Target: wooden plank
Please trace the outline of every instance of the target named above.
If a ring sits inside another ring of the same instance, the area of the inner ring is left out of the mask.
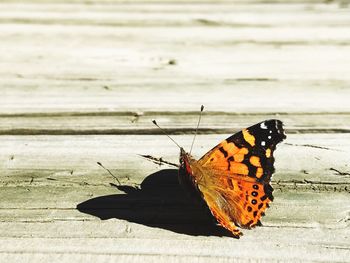
[[[174,26],[178,27],[196,25],[212,26],[253,27],[268,27],[313,26],[317,27],[324,26],[348,26],[350,21],[345,9],[336,4],[330,4],[326,5],[319,3],[310,5],[310,3],[285,3],[267,6],[260,3],[203,3],[199,5],[195,3],[187,3],[186,5],[173,2],[168,4],[160,3],[132,3],[96,4],[92,5],[78,4],[74,5],[61,3],[48,5],[36,4],[2,4],[1,8],[6,11],[0,15],[0,23],[50,24],[81,25],[124,26],[137,26],[141,27],[156,26]],[[259,13],[262,9],[265,12]],[[231,15],[234,11],[236,15]],[[254,18],[250,16],[254,13]]]
[[[102,112],[73,112],[41,113],[24,113],[4,114],[0,115],[0,134],[5,135],[66,135],[123,134],[163,134],[160,130],[154,126],[151,120],[157,120],[160,125],[167,130],[167,134],[184,134],[193,133],[199,115],[199,111],[182,111],[178,112],[174,111],[170,112],[158,111],[141,111],[133,112],[110,111]],[[303,113],[275,112],[271,113],[265,112],[257,113],[229,112],[209,111],[205,110],[198,133],[207,134],[232,133],[239,130],[266,119],[278,118],[284,122],[287,133],[342,133],[350,131],[350,113],[346,112],[330,113],[321,112],[317,113]]]
[[[341,45],[329,41],[329,45],[321,44],[326,40],[321,38],[312,45],[308,43],[307,39],[313,29],[314,33],[321,36],[329,32],[329,28],[311,29],[313,28],[300,29],[300,35],[293,35],[294,28],[270,28],[266,29],[252,28],[227,28],[187,27],[183,29],[175,27],[125,28],[88,27],[80,29],[80,26],[12,25],[3,24],[1,29],[4,40],[0,45],[4,57],[1,63],[1,75],[7,78],[11,77],[15,80],[25,77],[29,79],[37,79],[47,78],[53,80],[117,80],[122,84],[127,77],[132,80],[142,78],[144,74],[149,76],[145,81],[154,79],[163,80],[169,78],[175,74],[186,80],[195,79],[202,82],[227,79],[284,79],[298,80],[301,75],[306,80],[322,80],[343,79],[348,80],[348,76],[341,73],[347,72],[342,67],[348,65],[347,27],[342,27],[333,29],[326,39],[335,38],[339,40],[345,36],[345,44]],[[35,63],[35,67],[25,68],[23,62]],[[45,67],[47,61],[55,61],[55,67]],[[77,45],[82,42],[86,43],[82,48]],[[154,50],[155,45],[159,46],[162,50]],[[70,38],[71,42],[67,43],[65,38]],[[288,42],[301,42],[294,45]],[[39,43],[42,45],[40,49],[36,48]],[[203,51],[207,59],[203,60]],[[212,50],[213,46],[221,48]],[[332,69],[326,67],[333,64]],[[218,34],[214,39],[213,33]],[[266,67],[267,62],[270,67]],[[79,34],[74,33],[78,30]]]
[[[3,186],[1,195],[4,200],[1,208],[0,222],[17,223],[34,222],[41,223],[59,221],[97,221],[115,218],[119,220],[125,220],[151,227],[159,227],[174,232],[190,235],[222,235],[231,236],[226,232],[215,228],[210,217],[202,207],[197,205],[188,198],[180,187],[176,183],[176,173],[167,173],[175,182],[172,186],[155,182],[150,188],[124,194],[111,187],[91,187],[76,186],[72,187],[64,186],[30,186],[14,188]],[[262,220],[264,227],[299,228],[348,228],[349,208],[349,192],[331,190],[327,191],[322,188],[305,190],[299,185],[293,190],[274,185],[275,189],[275,200]],[[202,229],[195,231],[191,231],[191,225],[207,228],[206,232]],[[48,191],[53,196],[48,200]],[[55,233],[44,233],[40,235],[50,235]],[[188,228],[180,231],[182,227]],[[14,200],[9,200],[9,195]],[[166,193],[174,195],[170,197]],[[245,234],[249,230],[243,230]],[[14,198],[15,193],[19,196]],[[64,235],[70,236],[69,232]],[[157,187],[164,187],[158,190]]]
[[[37,259],[53,259],[57,261],[57,257],[65,258],[77,258],[83,259],[96,257],[97,262],[110,257],[119,259],[124,257],[127,259],[136,261],[145,260],[149,257],[166,262],[184,262],[191,259],[201,262],[225,262],[236,259],[247,261],[247,258],[258,259],[266,261],[271,260],[285,260],[285,255],[294,255],[289,258],[296,261],[335,261],[346,262],[348,255],[348,245],[338,241],[338,235],[349,234],[336,229],[328,230],[312,230],[308,236],[305,235],[305,229],[290,229],[283,233],[279,233],[279,229],[263,228],[250,231],[245,240],[236,240],[225,238],[199,236],[190,238],[183,235],[175,235],[168,232],[159,230],[162,238],[145,236],[136,240],[133,236],[147,233],[147,228],[140,226],[135,228],[133,233],[127,233],[125,225],[119,224],[114,220],[109,223],[99,224],[99,232],[106,227],[114,229],[114,233],[118,233],[118,229],[122,229],[126,232],[123,237],[115,238],[106,237],[98,238],[76,238],[72,240],[59,238],[26,238],[16,239],[16,244],[13,243],[13,238],[2,238],[1,243],[2,257],[8,258]],[[48,224],[54,231],[65,230],[66,225],[73,233],[77,232],[73,225],[65,224]],[[259,247],[255,248],[256,253],[251,254],[251,243],[259,243]],[[278,238],[286,240],[286,246],[280,246]],[[317,248],[315,241],[321,241],[322,245]],[[330,235],[336,240],[333,244],[330,240]],[[262,231],[261,235],[256,235],[257,231]],[[212,251],[213,246],[218,248]],[[191,247],[190,251],[185,249]],[[266,236],[271,237],[266,240]],[[178,245],[179,241],[182,245]],[[86,231],[86,228],[81,230]]]
[[[251,237],[249,240],[241,242],[224,238],[210,238],[200,237],[192,239],[183,238],[179,239],[164,238],[160,239],[150,237],[137,240],[133,238],[127,238],[113,239],[109,238],[93,239],[83,239],[77,238],[73,240],[36,238],[24,239],[17,240],[16,248],[13,244],[13,239],[2,239],[1,244],[2,250],[6,250],[5,259],[15,259],[36,260],[40,259],[67,260],[76,259],[80,260],[89,259],[94,259],[97,263],[107,259],[114,259],[132,261],[137,261],[144,260],[147,262],[153,262],[150,260],[159,260],[163,262],[188,262],[188,260],[194,260],[198,262],[224,262],[238,260],[246,262],[249,257],[256,260],[260,259],[265,261],[272,260],[276,261],[285,259],[286,254],[293,255],[292,260],[299,261],[303,260],[310,261],[330,261],[334,260],[343,262],[349,255],[345,246],[340,244],[337,246],[330,244],[325,235],[320,231],[313,231],[314,237],[318,240],[324,240],[323,245],[317,249],[313,243],[315,239],[311,236],[303,242],[300,238],[304,236],[304,230],[293,230],[289,232],[290,240],[300,239],[300,244],[290,242],[285,246],[281,246],[270,238],[266,240],[266,236],[271,232],[267,231],[261,237]],[[258,253],[251,255],[251,243],[259,243],[261,249]],[[295,247],[302,247],[296,254]],[[340,232],[335,230],[335,237]],[[212,251],[213,247],[219,248]],[[326,235],[331,231],[325,231]],[[14,252],[19,250],[21,254]],[[180,247],[176,244],[182,243]],[[100,243],[105,244],[101,247]],[[184,248],[190,248],[190,251]]]
[[[183,81],[182,85],[179,81],[171,83],[161,78],[164,82],[158,85],[142,74],[138,80],[134,77],[134,83],[126,83],[121,86],[114,84],[109,85],[108,81],[77,82],[73,84],[70,79],[57,86],[55,81],[45,80],[35,80],[33,85],[28,77],[16,84],[8,82],[4,86],[2,101],[0,108],[1,114],[52,112],[50,113],[65,112],[113,112],[117,111],[135,112],[135,115],[141,115],[145,111],[197,111],[201,103],[205,105],[207,111],[222,111],[240,113],[248,113],[265,112],[269,113],[288,112],[312,112],[316,113],[325,112],[350,112],[349,105],[346,99],[350,96],[347,81],[318,81],[311,83],[307,81],[302,82],[284,81],[275,83],[268,81],[238,81],[223,85],[215,81],[196,83]],[[273,94],[272,98],[266,99],[267,94]],[[183,94],[182,98],[178,98],[178,94]],[[50,89],[46,89],[46,85],[50,85]],[[103,87],[107,84],[108,90]],[[163,88],[165,84],[169,88]],[[314,99],[317,92],[317,100]],[[157,78],[156,82],[161,81]],[[32,87],[27,89],[28,85]]]
[[[96,172],[107,175],[95,162],[101,162],[111,169],[116,169],[117,174],[120,172],[125,173],[120,175],[122,178],[127,176],[127,170],[132,171],[132,178],[136,178],[134,182],[139,183],[148,172],[154,172],[156,168],[153,163],[143,160],[138,154],[153,155],[177,163],[179,151],[175,145],[165,136],[157,135],[113,135],[97,136],[0,136],[0,147],[1,173],[3,178],[21,176],[15,171],[29,171],[25,183],[32,177],[36,178],[34,170],[53,170],[55,176],[69,178],[73,174],[78,176]],[[291,180],[296,179],[302,181],[304,179],[317,181],[322,180],[340,181],[349,179],[347,175],[341,175],[329,168],[334,168],[340,171],[348,172],[349,155],[349,134],[290,134],[285,142],[279,146],[276,152],[277,181],[286,179]],[[193,152],[194,156],[199,157],[228,136],[228,134],[222,135],[202,135],[198,136]],[[177,135],[172,137],[186,149],[190,147],[193,135]],[[102,180],[103,176],[96,180]],[[20,177],[22,181],[26,177]],[[91,183],[97,183],[94,179]]]

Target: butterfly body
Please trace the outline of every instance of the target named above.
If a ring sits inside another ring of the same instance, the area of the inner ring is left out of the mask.
[[[233,235],[238,238],[243,233],[236,227],[251,228],[261,224],[260,220],[269,204],[273,199],[272,193],[273,189],[270,184],[272,174],[274,171],[274,161],[273,152],[277,144],[281,141],[286,138],[281,121],[277,120],[267,120],[245,129],[235,134],[223,141],[198,160],[181,148],[180,157],[179,182],[183,185],[191,192],[198,196],[205,202],[218,224],[232,232]]]

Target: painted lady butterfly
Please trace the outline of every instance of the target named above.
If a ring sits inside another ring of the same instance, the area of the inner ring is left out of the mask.
[[[282,122],[278,120],[266,120],[243,130],[233,135],[222,142],[215,147],[198,160],[195,159],[181,147],[180,160],[179,179],[181,183],[195,188],[206,203],[212,214],[220,225],[232,232],[235,237],[239,238],[243,234],[236,226],[249,229],[257,225],[261,225],[260,219],[264,214],[265,209],[269,207],[269,203],[273,201],[272,186],[270,185],[271,177],[274,171],[274,160],[273,153],[277,144],[286,138],[283,128]]]

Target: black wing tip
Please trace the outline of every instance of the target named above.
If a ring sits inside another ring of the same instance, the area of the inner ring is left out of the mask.
[[[272,127],[276,128],[277,132],[282,136],[284,140],[286,137],[284,126],[285,126],[283,122],[281,120],[277,119],[268,119],[270,120],[266,120],[260,123],[259,122],[260,126],[265,123],[266,124],[268,124],[268,127]]]
[[[269,119],[271,120],[266,120],[258,123],[248,128],[247,128],[250,132],[255,138],[259,145],[266,148],[273,148],[280,142],[287,138],[286,137],[285,131],[283,127],[284,125],[282,121],[277,119]]]

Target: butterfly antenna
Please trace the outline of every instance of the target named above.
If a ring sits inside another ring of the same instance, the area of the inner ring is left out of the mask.
[[[181,149],[181,148],[178,143],[165,132],[164,129],[163,129],[159,126],[155,120],[152,120],[153,124],[157,126],[167,137],[171,140]]]
[[[202,113],[204,109],[204,107],[205,106],[201,105],[200,113],[196,129],[195,133],[191,146],[190,151],[190,155],[195,141],[195,140],[198,130],[201,119]]]
[[[97,164],[107,171],[118,183],[120,186],[121,184],[117,177],[113,174],[112,174],[110,170],[105,167],[99,162],[97,162]]]

